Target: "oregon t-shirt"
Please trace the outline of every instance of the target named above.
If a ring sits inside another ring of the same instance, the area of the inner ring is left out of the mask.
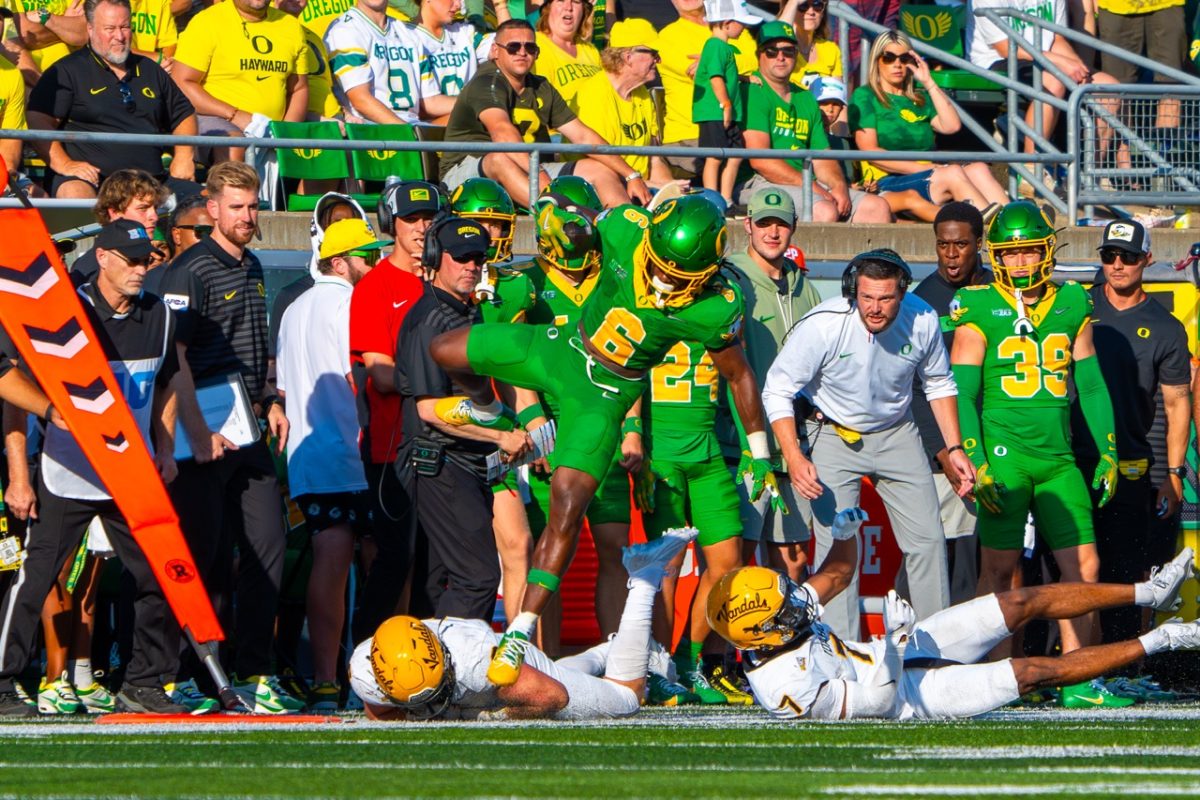
[[[746,89],[746,99],[745,130],[759,131],[769,133],[771,149],[828,149],[829,143],[822,122],[821,112],[812,94],[796,84],[789,84],[790,97],[786,100],[767,84],[760,73],[754,73],[763,83],[748,82]],[[789,160],[788,163],[797,169],[804,169],[803,160]]]
[[[170,8],[170,0],[132,0],[131,5],[132,48],[140,52],[152,54],[177,45],[178,33],[175,20]]]
[[[599,51],[592,43],[576,43],[576,55],[572,56],[558,47],[545,33],[537,32],[536,42],[540,49],[532,71],[548,79],[569,104],[572,100],[576,92],[583,81],[602,71]]]
[[[626,101],[614,89],[606,71],[578,83],[578,88],[571,106],[580,120],[612,145],[644,147],[651,144],[651,138],[659,135],[654,105],[648,90],[643,86],[635,88]],[[627,155],[622,156],[631,167],[645,175],[649,172],[649,157],[645,155]]]
[[[935,146],[935,135],[932,125],[936,110],[927,92],[919,90],[917,95],[924,100],[921,106],[904,95],[887,94],[888,104],[883,103],[869,86],[859,86],[852,95],[848,111],[849,124],[852,131],[871,129],[876,131],[878,145],[884,151],[932,151]],[[863,161],[864,180],[875,180],[887,174]]]

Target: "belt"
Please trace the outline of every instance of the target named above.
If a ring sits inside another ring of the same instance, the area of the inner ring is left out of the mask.
[[[596,363],[615,375],[621,378],[632,381],[641,381],[645,376],[645,372],[630,369],[619,365],[614,362],[591,341],[583,327],[583,322],[579,321],[578,328],[580,339],[587,354]]]
[[[858,432],[837,422],[827,415],[814,405],[810,405],[811,409],[806,419],[815,421],[820,425],[829,425],[846,444],[854,444],[861,441],[862,435]]]

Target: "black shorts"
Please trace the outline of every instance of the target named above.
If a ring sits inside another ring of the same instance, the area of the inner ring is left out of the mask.
[[[706,121],[698,123],[699,132],[698,145],[702,147],[727,148],[745,148],[743,131],[736,122],[727,128],[722,121]]]
[[[314,535],[325,529],[339,525],[348,524],[355,535],[369,535],[372,531],[371,526],[373,515],[366,491],[353,492],[311,493],[298,496],[293,499],[304,515],[310,535]]]

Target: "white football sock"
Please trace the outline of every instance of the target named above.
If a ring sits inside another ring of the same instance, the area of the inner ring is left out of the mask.
[[[518,632],[523,634],[526,638],[533,639],[539,619],[538,615],[532,612],[521,611],[508,627],[508,632]]]
[[[653,604],[658,591],[658,586],[636,575],[628,581],[629,588],[624,610],[616,633],[612,640],[605,672],[606,678],[622,681],[635,681],[646,677],[649,657],[649,647]]]
[[[1137,638],[1142,644],[1147,655],[1152,655],[1170,650],[1170,642],[1164,631],[1160,628],[1156,628]]]

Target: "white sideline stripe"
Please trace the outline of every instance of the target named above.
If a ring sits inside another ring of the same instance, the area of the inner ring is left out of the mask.
[[[1042,760],[1053,758],[1109,758],[1117,756],[1185,757],[1192,758],[1200,756],[1200,747],[1169,747],[1102,745],[1069,745],[1059,746],[938,747],[880,748],[885,750],[892,749],[891,753],[880,753],[879,758],[901,760],[955,758],[962,759],[997,760],[1001,759]]]
[[[991,783],[972,785],[919,785],[865,784],[822,787],[817,790],[824,794],[847,796],[853,794],[874,794],[886,796],[957,796],[976,797],[980,795],[999,795],[1003,796],[1080,795],[1127,793],[1133,790],[1137,796],[1153,795],[1174,796],[1195,796],[1196,788],[1190,785],[1154,785],[1107,782],[1086,783],[1042,784],[1025,786],[1007,786]]]
[[[66,766],[60,761],[30,762],[32,761],[0,761],[0,769],[46,769],[61,774],[77,769],[82,770],[136,769],[140,770],[183,769],[249,769],[253,770],[274,769],[340,770],[441,771],[510,771],[527,772],[530,768],[525,764],[498,764],[414,761],[409,762],[345,763],[316,763],[308,761],[237,763],[203,761],[181,762],[168,760],[160,762],[107,761],[103,763],[76,763]],[[854,772],[877,773],[885,770],[856,767],[812,766],[749,766],[742,768],[733,768],[723,765],[690,765],[681,764],[668,766],[642,765],[621,765],[620,771],[648,772],[795,773],[802,772],[839,773]],[[610,765],[571,765],[570,770],[602,772],[611,772],[615,768]]]
[[[531,739],[509,739],[499,740],[473,739],[468,745],[474,746],[561,748],[602,748],[627,747],[641,749],[655,748],[670,749],[692,749],[701,748],[743,750],[747,749],[776,750],[816,749],[820,748],[885,750],[892,749],[885,745],[855,743],[851,744],[820,744],[808,742],[791,742],[775,744],[759,743],[677,742],[672,743],[566,742],[555,742]],[[445,739],[421,739],[404,737],[395,741],[377,738],[325,739],[303,742],[294,742],[294,746],[388,745],[445,747]],[[247,743],[241,739],[188,739],[180,744],[196,745],[245,747]],[[141,740],[121,738],[114,740],[112,744],[161,747],[164,742],[159,738]],[[63,743],[37,738],[21,744],[59,746]],[[6,737],[8,732],[0,730]],[[253,730],[261,730],[257,725]],[[404,728],[397,727],[398,732]]]
[[[1200,768],[1170,767],[1075,766],[1048,767],[1032,766],[1027,768],[1027,772],[1033,773],[1088,774],[1106,774],[1156,776],[1162,775],[1185,776],[1200,776]]]

